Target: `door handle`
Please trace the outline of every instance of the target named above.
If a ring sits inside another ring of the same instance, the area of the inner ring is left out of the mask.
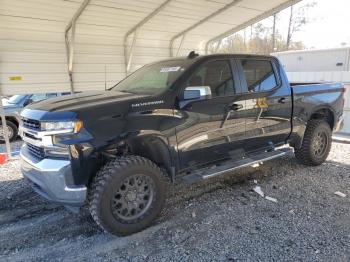
[[[230,109],[234,111],[239,111],[237,110],[243,109],[243,105],[241,104],[232,104],[230,107]]]
[[[279,103],[283,104],[286,103],[286,98],[283,97],[279,99],[278,102]]]

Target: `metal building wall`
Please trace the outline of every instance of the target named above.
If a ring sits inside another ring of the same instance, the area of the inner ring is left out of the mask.
[[[345,84],[346,90],[346,95],[345,93],[346,101],[344,107],[344,117],[345,123],[344,127],[341,132],[348,134],[350,134],[350,71],[343,71],[339,72],[335,71],[336,72],[287,72],[288,77],[290,82],[341,82]]]
[[[118,82],[125,77],[126,73],[124,51],[124,38],[127,32],[151,13],[164,2],[164,0],[130,1],[125,6],[125,1],[113,1],[95,0],[90,2],[79,18],[76,28],[74,76],[74,90],[79,91],[102,89],[109,87]],[[143,31],[138,33],[136,45],[134,48],[133,61],[130,71],[131,72],[143,65],[151,62],[169,57],[168,45],[168,41],[162,41],[162,36],[155,38],[155,33]],[[128,45],[131,46],[133,34],[128,39]]]
[[[69,90],[69,84],[67,72],[67,61],[64,40],[64,31],[67,19],[71,17],[76,9],[80,5],[79,1],[72,2],[68,1],[51,1],[49,6],[45,0],[28,1],[24,0],[20,1],[16,0],[0,0],[0,83],[1,93],[6,94],[21,94],[27,91],[36,92],[63,90]]]
[[[350,48],[336,48],[338,49],[315,50],[282,52],[273,54],[275,56],[279,58],[287,72],[288,77],[290,82],[302,82],[306,83],[317,82],[340,82],[344,83],[347,90],[345,95],[346,99],[344,110],[345,126],[341,132],[348,134],[350,134]]]
[[[294,51],[282,52],[273,54],[281,60],[287,72],[323,72],[327,71],[331,72],[348,71],[350,70],[350,48],[339,48],[323,50],[316,50]]]

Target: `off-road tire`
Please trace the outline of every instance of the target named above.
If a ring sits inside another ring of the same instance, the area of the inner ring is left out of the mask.
[[[320,165],[325,162],[329,154],[331,148],[332,138],[332,131],[329,125],[326,121],[322,120],[310,120],[307,125],[302,144],[301,148],[295,148],[294,152],[296,157],[302,164],[310,166],[316,166]],[[323,154],[317,155],[313,149],[313,146],[316,141],[317,136],[320,132],[325,135],[326,143],[325,147],[322,151]]]
[[[95,177],[91,185],[89,195],[89,208],[93,219],[104,231],[121,236],[129,235],[140,231],[151,225],[153,221],[157,218],[161,211],[166,198],[166,190],[165,175],[161,169],[153,162],[145,158],[137,156],[122,156],[111,161],[101,168]],[[115,215],[112,205],[112,200],[117,189],[121,187],[126,179],[131,179],[129,178],[136,175],[134,174],[143,174],[153,181],[154,188],[154,192],[147,211],[138,218],[132,221],[124,221]]]
[[[10,143],[11,142],[15,141],[18,135],[18,130],[17,126],[13,122],[7,121],[6,122],[7,126],[11,129],[12,129],[12,134],[9,138]],[[4,143],[5,141],[6,140],[2,137],[0,137],[0,143]],[[2,129],[2,124],[1,126],[0,124],[0,129]],[[2,132],[4,130],[1,130],[1,131]]]

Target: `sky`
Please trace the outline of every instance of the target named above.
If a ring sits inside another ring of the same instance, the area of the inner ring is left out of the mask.
[[[302,2],[297,4],[297,6],[304,5],[310,2],[317,2],[316,6],[309,9],[308,13],[309,23],[302,28],[302,30],[294,35],[293,41],[303,41],[307,49],[313,49],[332,48],[341,47],[341,43],[346,43],[347,46],[350,46],[350,0],[303,0]],[[290,12],[286,10],[280,13],[280,26],[285,29],[288,22]]]

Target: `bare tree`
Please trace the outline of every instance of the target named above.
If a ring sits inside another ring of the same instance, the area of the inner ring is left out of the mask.
[[[213,53],[219,52],[224,53],[236,53],[234,52],[246,53],[263,54],[267,55],[273,52],[286,50],[298,50],[306,48],[303,42],[297,42],[293,41],[293,34],[301,30],[301,29],[309,20],[307,17],[307,10],[311,7],[315,6],[315,2],[313,2],[297,8],[296,6],[290,8],[291,11],[289,21],[288,33],[287,38],[284,38],[277,28],[279,20],[279,14],[277,13],[273,15],[270,19],[272,19],[272,24],[267,27],[266,22],[259,22],[248,27],[239,32],[211,45],[209,50]]]
[[[288,27],[288,31],[286,43],[286,50],[289,50],[290,44],[292,38],[293,30],[292,32],[293,22],[293,15],[294,7],[293,4],[290,8],[290,15]]]
[[[286,50],[289,50],[291,45],[292,40],[294,33],[295,33],[301,30],[303,26],[305,26],[309,21],[309,17],[308,19],[307,13],[309,9],[316,6],[317,2],[313,1],[304,5],[299,7],[300,8],[295,9],[295,7],[293,4],[290,8],[290,15],[288,27],[288,32],[286,42]]]

